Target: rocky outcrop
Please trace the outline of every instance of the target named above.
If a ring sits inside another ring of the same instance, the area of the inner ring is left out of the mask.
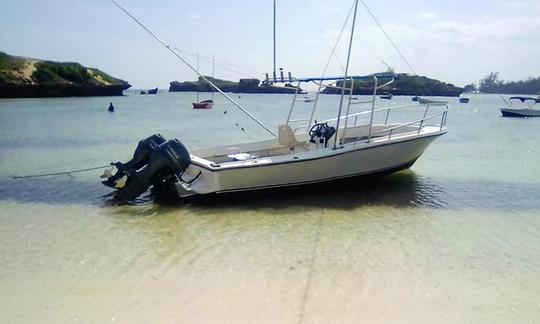
[[[13,56],[0,52],[0,98],[46,97],[92,96],[115,96],[122,95],[124,90],[132,86],[127,82],[113,77],[97,69],[88,68],[76,63],[64,63],[38,60]]]
[[[206,78],[210,80],[224,92],[243,93],[295,93],[294,89],[279,87],[274,87],[266,85],[263,85],[259,79],[240,79],[239,82],[235,82],[231,81],[218,79],[206,76]],[[199,77],[198,81],[193,82],[185,81],[187,82],[171,81],[169,89],[170,92],[212,92],[212,87],[201,77]],[[286,84],[286,86],[293,87],[289,84]]]

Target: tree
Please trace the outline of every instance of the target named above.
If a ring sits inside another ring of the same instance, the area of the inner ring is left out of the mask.
[[[472,83],[464,86],[464,91],[465,93],[469,93],[477,91],[477,87],[475,83]]]
[[[491,73],[480,81],[479,86],[479,90],[482,92],[486,93],[490,93],[497,92],[499,87],[503,82],[498,79],[499,72],[491,72]]]

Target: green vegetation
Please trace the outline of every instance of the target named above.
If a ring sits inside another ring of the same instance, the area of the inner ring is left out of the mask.
[[[21,72],[25,64],[25,60],[23,59],[11,56],[3,52],[0,52],[0,85],[5,84],[16,82],[18,80],[17,73]]]
[[[244,93],[294,93],[294,90],[261,85],[260,79],[240,79],[239,82],[236,82],[214,78],[208,76],[204,76],[209,80],[225,92]],[[209,92],[213,91],[212,87],[200,76],[197,82],[188,82],[171,81],[169,89],[170,92],[185,92],[189,91],[194,92],[198,91],[201,92]]]
[[[87,68],[78,63],[64,63],[48,61],[11,56],[0,51],[0,97],[51,97],[74,96],[121,95],[123,91],[131,86],[125,81],[115,78],[99,70]]]
[[[517,94],[524,94],[535,95],[540,93],[540,77],[535,78],[531,77],[524,81],[514,81],[506,82],[508,81],[499,80],[499,72],[492,72],[487,76],[481,80],[480,79],[479,85],[477,88],[473,84],[471,90],[478,90],[484,93],[494,93]]]
[[[32,73],[32,78],[39,83],[66,83],[64,82],[82,84],[96,84],[97,82],[88,72],[86,68],[77,63],[62,63],[43,61],[36,64],[36,70]]]

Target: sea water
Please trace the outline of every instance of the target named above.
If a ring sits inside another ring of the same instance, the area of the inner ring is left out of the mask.
[[[12,176],[66,171],[103,165],[113,161],[129,159],[139,140],[157,132],[168,138],[178,138],[191,149],[264,139],[270,135],[220,97],[212,110],[192,110],[195,93],[170,93],[142,96],[132,92],[122,98],[0,99],[0,323],[539,323],[540,312],[540,119],[501,118],[498,109],[505,105],[498,96],[472,95],[470,104],[458,104],[456,98],[449,98],[448,133],[434,142],[411,169],[380,179],[345,188],[333,184],[321,192],[307,191],[222,200],[218,202],[161,204],[146,196],[131,205],[114,206],[108,203],[110,189],[99,184],[101,170],[52,177],[16,179]],[[292,95],[232,95],[273,130],[286,119]],[[322,96],[317,119],[334,117],[338,96]],[[298,103],[294,118],[309,117],[311,103]],[[412,104],[411,97],[393,97],[392,104]],[[106,110],[111,101],[117,109],[113,114]],[[419,108],[409,112],[422,115],[424,111]],[[405,117],[397,112],[390,120]]]

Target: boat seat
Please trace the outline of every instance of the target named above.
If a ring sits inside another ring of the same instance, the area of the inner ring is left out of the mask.
[[[303,143],[297,140],[292,129],[289,125],[280,125],[278,128],[278,139],[280,144],[284,146],[288,147],[292,150],[294,150],[295,146],[299,145]]]

